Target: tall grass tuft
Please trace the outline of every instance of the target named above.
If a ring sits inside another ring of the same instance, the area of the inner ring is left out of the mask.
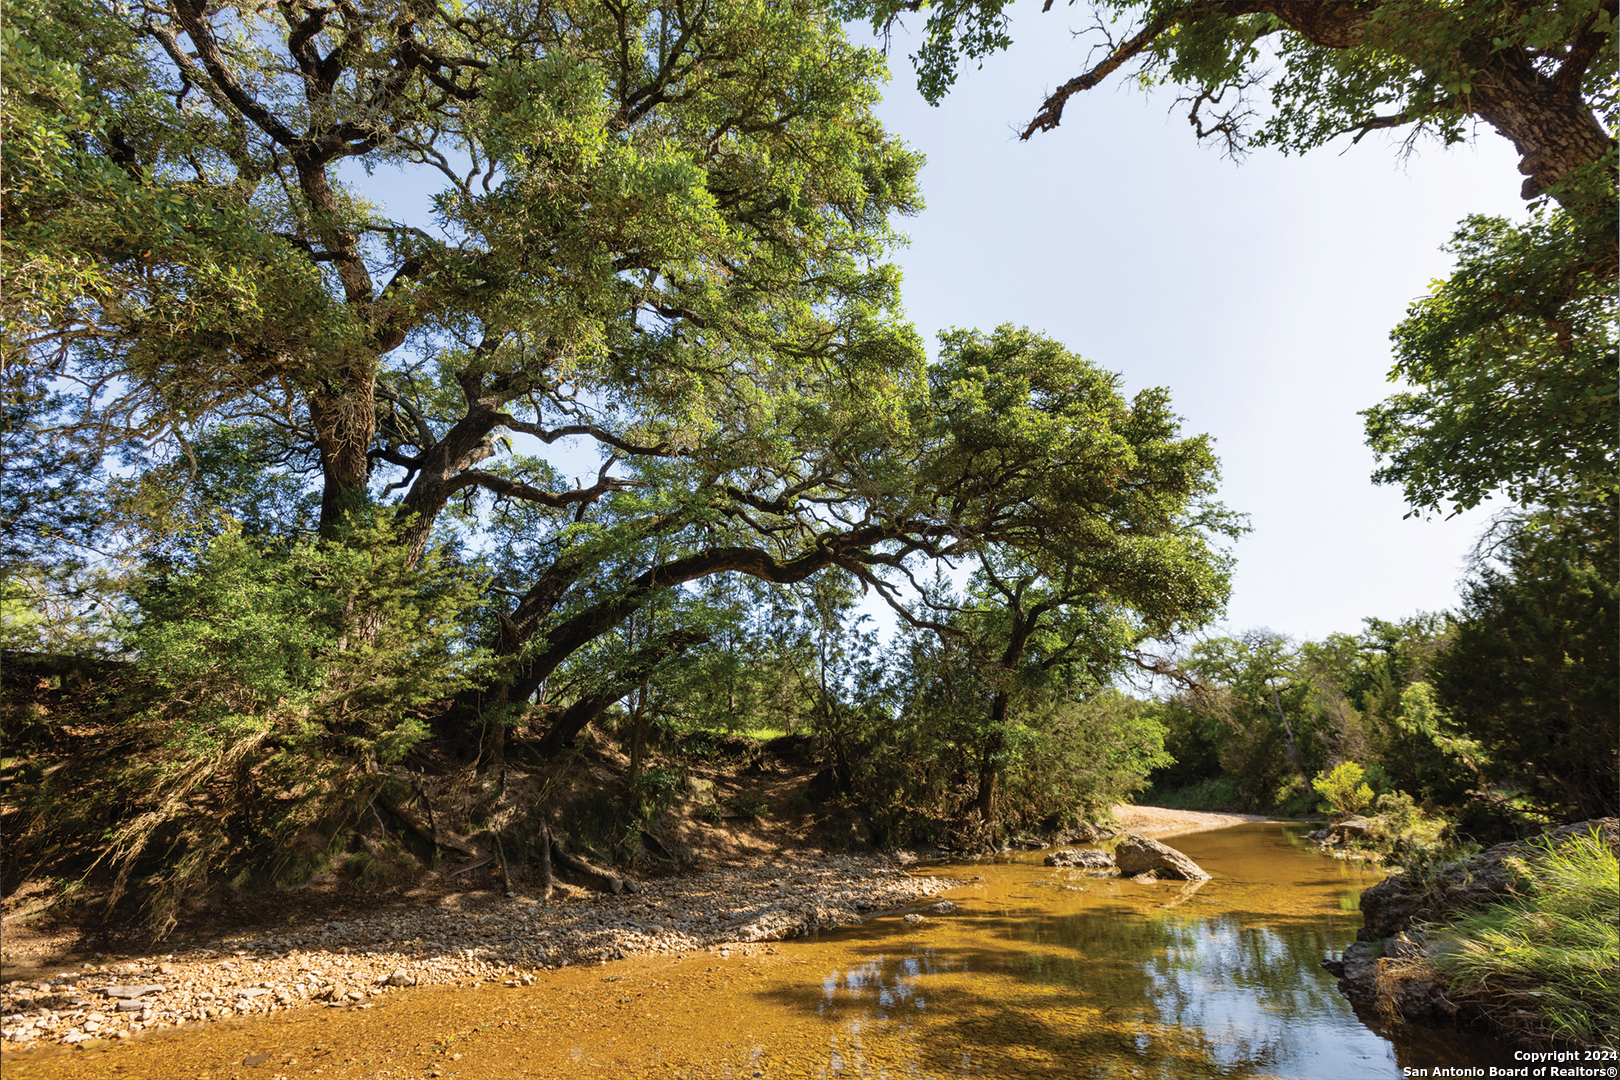
[[[1434,966],[1447,977],[1452,995],[1472,999],[1503,1026],[1531,1039],[1620,1049],[1620,862],[1595,831],[1527,859],[1520,896],[1434,931]]]

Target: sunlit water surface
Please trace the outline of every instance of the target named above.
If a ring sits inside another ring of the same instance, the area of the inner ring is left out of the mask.
[[[85,1076],[251,1078],[643,1076],[877,1078],[976,1077],[1312,1078],[1400,1077],[1404,1070],[1515,1065],[1511,1048],[1479,1032],[1440,1028],[1388,1028],[1374,1015],[1355,1012],[1319,962],[1354,939],[1359,894],[1377,875],[1306,850],[1299,827],[1256,824],[1169,839],[1214,876],[1200,886],[1101,879],[1043,866],[1040,852],[927,869],[966,881],[945,896],[959,907],[912,928],[895,915],[810,939],[683,958],[651,958],[545,974],[530,988],[425,989],[389,995],[372,1011],[314,1010],[148,1036],[107,1050],[27,1053],[6,1059],[6,1078]]]

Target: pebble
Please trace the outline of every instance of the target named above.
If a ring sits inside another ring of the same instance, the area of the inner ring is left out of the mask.
[[[414,985],[532,985],[537,970],[646,954],[729,953],[728,945],[780,940],[863,920],[863,914],[892,910],[957,884],[946,879],[908,875],[882,856],[841,855],[695,873],[644,882],[641,892],[616,897],[566,888],[550,905],[529,897],[495,898],[453,906],[424,902],[420,907],[222,939],[183,953],[121,958],[118,964],[91,965],[44,980],[0,985],[0,1036],[10,1046],[69,1045],[95,1038],[130,1038],[136,1031],[109,1029],[126,1023],[147,1030],[307,1005],[369,1009],[369,998]],[[131,977],[163,977],[164,983],[136,983]]]
[[[154,994],[161,994],[167,989],[163,985],[151,984],[152,985],[130,986],[116,985],[102,988],[98,991],[105,996],[112,998],[125,999],[135,999]]]

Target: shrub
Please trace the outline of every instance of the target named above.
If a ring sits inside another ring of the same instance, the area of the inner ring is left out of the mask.
[[[1308,817],[1316,813],[1318,801],[1311,788],[1307,787],[1302,780],[1296,780],[1281,789],[1272,801],[1271,813],[1281,817],[1300,818]]]
[[[736,818],[743,820],[754,820],[768,815],[769,808],[767,804],[759,799],[747,796],[739,796],[729,801],[728,805]]]
[[[634,816],[638,822],[649,828],[660,813],[676,801],[683,785],[683,778],[673,771],[654,768],[643,772],[628,786]]]
[[[1379,795],[1375,804],[1376,817],[1380,820],[1382,830],[1392,839],[1410,831],[1418,821],[1420,813],[1410,795],[1399,793]]]
[[[35,819],[33,839],[46,843],[77,813],[117,821],[100,842],[99,859],[115,870],[109,905],[145,872],[147,920],[160,935],[170,927],[178,900],[226,868],[270,881],[283,877],[281,863],[299,860],[299,838],[312,830],[329,837],[353,822],[387,781],[390,771],[429,733],[421,713],[482,676],[488,656],[461,641],[462,613],[477,601],[476,583],[433,550],[413,566],[391,536],[394,525],[381,514],[355,516],[337,538],[278,546],[261,544],[229,529],[198,552],[191,568],[151,575],[139,595],[140,621],[126,644],[138,652],[132,680],[140,695],[125,703],[135,748],[97,790],[92,808],[57,807]]]
[[[1345,761],[1326,774],[1318,773],[1312,785],[1336,812],[1347,815],[1354,815],[1371,805],[1374,799],[1373,789],[1363,782],[1364,770],[1359,764]]]
[[[1148,804],[1166,808],[1211,811],[1233,811],[1245,809],[1247,804],[1239,792],[1234,778],[1224,775],[1207,778],[1189,786],[1165,789],[1155,787],[1144,794],[1142,798]]]

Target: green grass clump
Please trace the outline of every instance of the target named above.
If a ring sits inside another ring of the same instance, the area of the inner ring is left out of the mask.
[[[1620,1048],[1620,861],[1594,831],[1543,853],[1525,863],[1522,893],[1515,899],[1454,922],[1432,936],[1439,943],[1434,966],[1447,977],[1452,995],[1470,997],[1504,1026],[1538,1041],[1563,1041],[1591,1046]]]

